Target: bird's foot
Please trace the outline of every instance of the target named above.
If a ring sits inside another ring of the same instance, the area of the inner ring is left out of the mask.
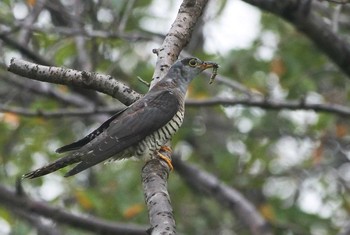
[[[168,165],[170,169],[170,171],[174,171],[172,170],[174,169],[172,163],[170,158],[169,160],[169,158],[158,151],[157,154],[159,157],[160,158],[165,161]],[[162,146],[160,149],[160,151],[169,152],[171,153],[172,152],[171,148],[166,146]]]

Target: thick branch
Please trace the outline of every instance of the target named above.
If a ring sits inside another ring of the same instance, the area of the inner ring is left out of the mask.
[[[170,67],[177,59],[182,49],[187,45],[191,38],[192,33],[195,25],[201,16],[206,5],[209,0],[184,0],[181,5],[178,13],[176,18],[164,40],[160,48],[154,50],[158,57],[155,70],[152,79],[153,80],[151,86],[155,84],[164,76]]]
[[[322,17],[311,11],[312,9],[311,0],[242,0],[248,3],[256,6],[262,9],[273,13],[287,20],[308,37],[335,63],[339,66],[348,77],[350,77],[350,45],[343,39],[340,36],[333,32],[331,26],[325,23]]]
[[[241,193],[233,188],[226,185],[214,176],[199,169],[194,166],[192,166],[185,164],[178,158],[173,158],[174,166],[176,170],[185,181],[193,188],[204,194],[209,195],[216,199],[220,205],[225,205],[225,208],[230,210],[234,214],[248,227],[253,235],[270,235],[272,234],[267,223],[264,219],[259,213],[252,203],[247,200]]]
[[[9,71],[18,75],[30,78],[35,80],[52,83],[73,86],[91,89],[96,90],[109,95],[117,99],[126,105],[129,105],[139,98],[141,98],[139,94],[128,87],[126,85],[119,82],[111,76],[97,73],[82,71],[57,67],[51,67],[47,66],[39,65],[19,59],[13,58],[8,68]]]
[[[142,170],[142,185],[143,183],[145,201],[147,206],[150,220],[151,228],[151,234],[163,234],[172,235],[176,234],[175,225],[175,221],[173,217],[173,212],[168,191],[167,190],[167,186],[168,172],[163,169],[165,166],[162,165],[161,161],[157,159],[153,159],[144,166]]]
[[[80,216],[72,214],[58,208],[52,207],[44,203],[36,201],[24,196],[20,196],[14,192],[0,185],[0,204],[7,207],[11,210],[21,210],[25,212],[32,213],[49,218],[57,222],[69,225],[73,227],[85,230],[90,232],[94,232],[98,234],[114,234],[122,234],[137,235],[146,234],[146,228],[142,226],[130,225],[123,224],[113,223],[89,216]]]
[[[202,14],[208,0],[183,0],[176,18],[165,38],[163,43],[159,49],[154,50],[158,57],[154,73],[152,80],[151,87],[164,77],[171,65],[174,63],[181,51],[189,42],[195,25]],[[146,203],[149,210],[149,217],[152,228],[152,234],[176,234],[175,227],[175,222],[173,217],[171,204],[167,189],[167,177],[163,177],[168,174],[169,168],[160,164],[161,161],[148,161],[144,167],[142,175],[142,179],[144,190]],[[162,191],[158,191],[156,199],[153,198],[154,189],[158,189],[158,186],[161,186]],[[155,199],[158,201],[154,204]],[[171,157],[169,154],[169,158],[171,161]],[[149,179],[150,176],[152,180]]]

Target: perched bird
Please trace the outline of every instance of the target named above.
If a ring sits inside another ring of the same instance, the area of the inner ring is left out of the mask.
[[[64,176],[66,177],[74,175],[84,170],[110,158],[116,160],[125,158],[129,158],[133,156],[140,159],[149,160],[154,156],[158,156],[163,159],[172,167],[170,160],[158,152],[171,138],[181,125],[184,117],[184,107],[185,95],[189,85],[193,78],[204,70],[209,68],[218,69],[217,63],[201,61],[197,58],[185,58],[174,63],[170,68],[167,74],[141,98],[129,106],[114,115],[106,121],[98,128],[82,139],[68,145],[61,147],[55,151],[59,153],[71,151],[68,155],[57,160],[52,163],[24,175],[23,178],[34,178],[45,175],[72,164],[78,163]]]

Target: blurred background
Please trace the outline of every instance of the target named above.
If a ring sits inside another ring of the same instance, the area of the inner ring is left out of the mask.
[[[140,93],[146,93],[148,89],[137,77],[150,81],[157,60],[151,49],[159,47],[177,14],[181,1],[143,0],[86,1],[4,0],[0,2],[0,164],[0,184],[13,189],[18,177],[59,157],[54,149],[83,137],[109,117],[112,113],[93,113],[94,108],[120,107],[124,104],[106,95],[89,90],[39,82],[8,73],[7,68],[11,58],[20,58],[40,64],[97,72],[110,75]],[[350,209],[350,147],[348,115],[332,112],[319,112],[304,109],[290,110],[279,106],[273,110],[263,105],[230,104],[209,106],[198,102],[187,107],[184,124],[173,140],[173,149],[184,161],[212,174],[228,185],[240,191],[271,225],[274,234],[304,234],[323,235],[339,233],[348,225]],[[191,40],[183,55],[192,55],[219,63],[218,80],[209,86],[209,74],[203,74],[193,82],[188,93],[188,101],[205,101],[217,98],[229,101],[264,100],[268,103],[279,104],[288,102],[339,105],[345,110],[349,103],[349,82],[347,77],[306,37],[280,18],[240,1],[211,0],[196,27]],[[65,169],[35,180],[25,180],[22,187],[29,196],[72,212],[89,214],[113,221],[140,224],[149,224],[141,185],[140,172],[144,162],[122,161],[113,164],[101,164],[71,178],[64,178]],[[168,184],[179,234],[250,234],[249,230],[218,202],[191,189],[174,170],[170,175]],[[337,34],[349,42],[350,19],[346,16],[350,11],[350,6],[314,0],[313,10],[332,26]],[[0,204],[0,234],[37,234],[36,229],[19,215]],[[88,232],[56,225],[65,234],[86,234]],[[78,113],[88,108],[92,109],[90,113]]]

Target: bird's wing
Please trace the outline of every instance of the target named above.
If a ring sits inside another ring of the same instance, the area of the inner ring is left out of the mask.
[[[79,150],[83,155],[80,163],[79,163],[64,176],[70,176],[78,173],[111,157],[129,147],[134,145],[158,129],[162,127],[172,119],[179,109],[179,101],[172,92],[168,91],[151,92],[132,105],[109,124],[108,128],[94,139]]]
[[[102,124],[99,127],[83,138],[72,143],[61,147],[56,150],[57,153],[61,153],[65,152],[79,149],[94,139],[99,135],[105,130],[109,127],[110,123],[115,119],[129,107],[127,107],[122,110],[118,112],[112,116]]]

